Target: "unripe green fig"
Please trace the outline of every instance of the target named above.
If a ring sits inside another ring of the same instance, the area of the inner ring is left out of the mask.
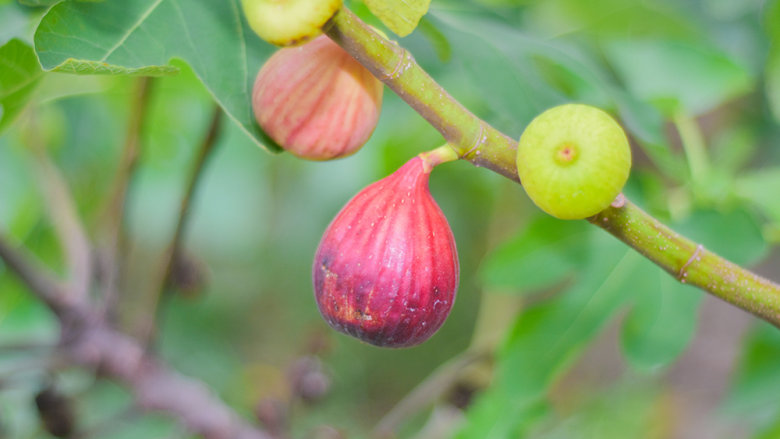
[[[520,139],[517,152],[517,169],[522,184],[532,201],[542,210],[555,217],[562,219],[580,219],[590,217],[608,207],[620,193],[629,175],[631,164],[631,154],[628,140],[621,126],[607,113],[597,108],[581,104],[566,104],[549,109],[538,116],[527,126]]]
[[[286,150],[299,157],[311,160],[326,160],[347,156],[357,151],[369,138],[377,124],[382,104],[383,84],[339,46],[323,35],[303,45],[281,49],[271,56],[260,71],[255,82],[252,97],[253,111],[260,126],[275,141]]]
[[[258,36],[272,44],[283,46],[299,44],[309,40],[319,35],[323,26],[342,7],[342,0],[241,0],[245,15],[250,26]]]

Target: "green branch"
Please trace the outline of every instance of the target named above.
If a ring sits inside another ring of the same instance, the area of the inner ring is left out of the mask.
[[[383,38],[348,9],[343,7],[324,27],[325,33],[365,66],[437,129],[460,157],[478,166],[486,167],[518,182],[515,160],[517,142],[494,128],[470,112],[451,96],[417,64],[411,54],[396,43]],[[682,282],[696,286],[773,324],[780,328],[780,286],[720,257],[674,232],[621,196],[617,203],[588,220],[607,231],[642,254]]]
[[[486,167],[518,182],[515,160],[517,141],[494,128],[474,115],[456,100],[417,64],[410,52],[395,43],[382,37],[345,7],[328,22],[324,30],[327,35],[346,50],[411,106],[439,131],[459,156],[477,165]]]

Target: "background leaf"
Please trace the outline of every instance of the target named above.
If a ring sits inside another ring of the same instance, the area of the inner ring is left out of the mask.
[[[771,168],[744,174],[737,179],[736,184],[736,192],[742,198],[750,201],[760,208],[771,218],[777,223],[780,223],[780,204],[778,200],[777,188],[780,188],[780,168]]]
[[[431,15],[453,47],[458,47],[453,56],[461,64],[473,87],[477,89],[486,109],[476,113],[514,138],[518,138],[531,119],[550,107],[566,102],[575,101],[597,106],[618,113],[625,125],[637,138],[648,155],[671,175],[679,175],[682,163],[672,155],[664,137],[662,118],[656,109],[620,89],[597,59],[575,38],[543,38],[497,20],[484,11],[461,8],[440,9],[432,10]]]
[[[390,29],[399,36],[403,37],[408,35],[414,31],[420,20],[428,11],[431,0],[363,0],[374,15],[378,18]]]
[[[18,0],[20,4],[22,4],[28,6],[39,7],[50,6],[57,3],[61,2],[63,0]]]
[[[526,293],[542,288],[549,287],[564,280],[585,263],[590,235],[590,227],[587,223],[579,221],[560,221],[548,216],[541,216],[527,227],[520,235],[504,244],[492,253],[481,268],[481,276],[486,285]]]
[[[771,46],[767,62],[765,74],[766,80],[766,88],[767,98],[771,109],[774,115],[775,119],[780,120],[780,37]]]
[[[180,58],[189,64],[195,73],[231,118],[260,145],[268,149],[277,149],[268,142],[254,120],[250,105],[251,88],[257,71],[272,49],[249,31],[241,13],[237,0],[128,0],[123,2],[107,1],[98,3],[67,1],[53,6],[42,19],[35,34],[35,47],[44,69],[79,74],[116,74],[169,75],[179,70],[168,62],[174,58]]]
[[[725,410],[730,415],[750,422],[758,427],[757,439],[767,439],[775,437],[780,428],[777,421],[780,414],[780,407],[777,403],[777,396],[780,391],[780,372],[777,366],[777,360],[780,356],[780,330],[767,324],[760,324],[751,332],[746,340],[730,394],[725,404]]]
[[[633,269],[642,261],[640,257],[609,236],[594,230],[593,241],[584,264],[578,270],[578,281],[565,291],[560,292],[552,299],[533,306],[519,315],[499,355],[497,375],[491,387],[468,413],[467,424],[457,437],[490,439],[516,437],[538,416],[543,416],[547,389],[574,361],[576,356],[611,318],[616,310],[631,296],[632,291],[629,286],[636,282]]]
[[[23,108],[42,75],[42,71],[32,48],[20,40],[12,39],[0,48],[0,133]]]
[[[680,106],[692,114],[700,114],[748,91],[751,85],[751,77],[745,68],[725,53],[701,41],[695,44],[676,40],[652,39],[634,39],[623,41],[615,40],[605,45],[606,55],[620,77],[632,94],[655,104],[669,114]]]
[[[642,370],[650,370],[670,364],[683,352],[690,342],[697,326],[697,310],[703,296],[701,291],[680,283],[668,274],[651,263],[643,260],[634,273],[634,281],[631,286],[635,297],[634,304],[623,325],[621,336],[621,343],[624,355],[635,368]]]

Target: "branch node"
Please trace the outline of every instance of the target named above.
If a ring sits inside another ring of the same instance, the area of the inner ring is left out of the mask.
[[[626,198],[623,194],[622,192],[617,195],[617,196],[613,202],[611,203],[611,207],[618,209],[624,207],[626,203]]]
[[[696,248],[694,252],[688,260],[680,269],[677,276],[678,281],[682,283],[686,283],[686,279],[688,274],[686,270],[694,261],[700,261],[700,254],[703,249],[703,245],[699,244]]]
[[[479,156],[481,153],[481,148],[485,143],[487,139],[485,123],[479,122],[479,129],[474,139],[471,143],[473,146],[469,149],[460,155],[458,158],[465,159],[473,153],[475,156]]]
[[[412,54],[407,50],[400,47],[397,43],[393,42],[394,47],[401,53],[396,64],[390,72],[378,76],[377,79],[383,82],[394,80],[398,78],[415,64]]]

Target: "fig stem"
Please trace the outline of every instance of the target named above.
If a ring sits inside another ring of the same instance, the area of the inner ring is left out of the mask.
[[[445,144],[432,150],[421,153],[418,155],[423,161],[425,165],[425,171],[429,173],[432,169],[440,164],[457,160],[460,158],[456,151],[449,143],[445,143]]]
[[[485,167],[518,182],[516,159],[517,141],[502,133],[470,112],[422,69],[407,50],[379,35],[344,6],[324,27],[324,32],[387,85],[441,133],[458,156],[476,165]],[[639,252],[682,282],[696,286],[779,327],[780,323],[780,285],[763,278],[704,249],[699,250],[699,255],[691,260],[698,247],[695,243],[677,234],[626,199],[622,207],[609,207],[588,220],[602,228]]]

